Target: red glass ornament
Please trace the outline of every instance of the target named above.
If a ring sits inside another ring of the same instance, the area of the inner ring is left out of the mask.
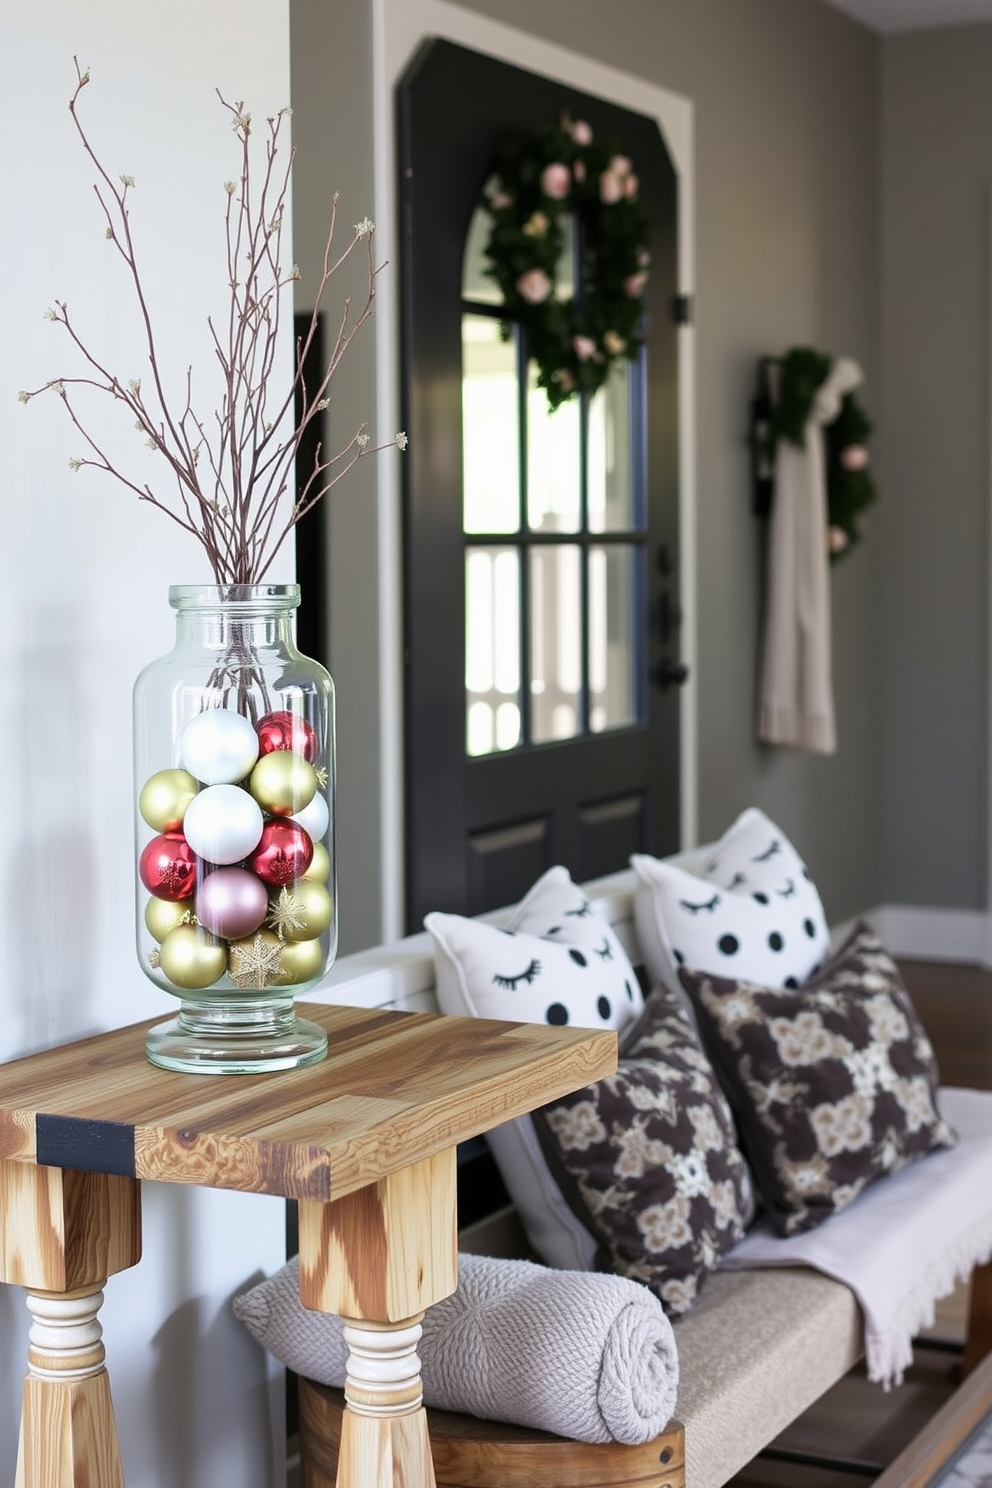
[[[273,819],[266,822],[259,844],[246,860],[247,866],[263,880],[272,886],[283,887],[301,878],[310,865],[313,855],[313,843],[308,833],[293,820]]]
[[[304,718],[288,711],[276,711],[264,716],[257,725],[260,756],[275,751],[288,751],[300,755],[312,764],[316,761],[318,742],[314,729]]]
[[[156,897],[174,902],[190,897],[196,888],[197,858],[182,833],[164,833],[153,838],[142,851],[139,862],[139,874],[146,889]]]

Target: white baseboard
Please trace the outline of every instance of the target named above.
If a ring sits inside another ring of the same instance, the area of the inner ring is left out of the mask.
[[[891,954],[911,959],[963,962],[992,966],[992,925],[988,914],[975,910],[958,910],[896,905],[884,905],[865,911],[861,917],[869,921]],[[853,924],[853,920],[835,928],[833,935],[834,944]]]

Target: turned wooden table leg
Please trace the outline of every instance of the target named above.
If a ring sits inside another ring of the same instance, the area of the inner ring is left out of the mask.
[[[454,1150],[448,1150],[332,1203],[300,1202],[300,1295],[305,1306],[342,1315],[350,1354],[336,1488],[435,1488],[417,1348],[424,1309],[457,1288],[457,1236]]]
[[[133,1178],[42,1167],[15,1161],[0,1161],[0,1280],[26,1287],[32,1320],[15,1488],[125,1488],[98,1314],[106,1277],[140,1260],[140,1188]]]

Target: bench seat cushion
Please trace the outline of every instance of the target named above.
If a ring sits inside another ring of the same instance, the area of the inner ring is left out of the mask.
[[[685,1428],[687,1488],[716,1488],[726,1482],[857,1362],[863,1351],[863,1325],[859,1307],[850,1289],[819,1273],[804,1268],[714,1273],[692,1311],[674,1325],[681,1369],[676,1415]]]

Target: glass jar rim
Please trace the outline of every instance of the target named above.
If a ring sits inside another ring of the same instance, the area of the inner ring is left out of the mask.
[[[299,605],[301,592],[298,583],[275,584],[261,583],[251,584],[230,583],[220,584],[171,585],[169,589],[169,604],[178,611],[225,609],[239,611],[257,610],[261,608],[292,609]]]

